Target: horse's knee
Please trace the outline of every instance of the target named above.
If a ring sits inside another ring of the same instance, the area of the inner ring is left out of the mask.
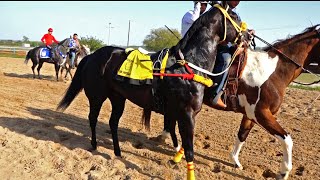
[[[249,132],[249,131],[242,129],[240,129],[238,133],[238,137],[240,141],[240,142],[244,142],[248,136]]]

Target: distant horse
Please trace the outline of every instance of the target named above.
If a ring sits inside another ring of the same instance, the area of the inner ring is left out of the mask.
[[[280,167],[280,173],[277,178],[282,179],[287,179],[292,168],[292,152],[293,142],[290,135],[279,125],[275,116],[279,109],[285,94],[285,90],[291,82],[295,79],[302,73],[303,69],[311,63],[316,63],[320,64],[320,25],[316,25],[308,28],[303,32],[287,39],[281,40],[271,46],[264,48],[263,51],[252,51],[247,48],[247,60],[246,65],[242,73],[242,77],[238,79],[237,104],[236,110],[231,108],[231,102],[227,98],[227,108],[223,111],[232,111],[243,114],[242,120],[235,143],[233,150],[230,156],[236,167],[242,169],[242,166],[238,160],[239,153],[250,131],[256,123],[258,125],[274,136],[281,142],[283,150],[283,160]],[[175,129],[176,121],[165,116],[164,117],[164,128],[163,137],[168,137],[169,131],[175,148],[179,150]],[[213,88],[206,88],[203,103],[211,107],[210,97],[213,92]],[[150,124],[150,116],[151,112],[144,108],[142,121],[146,124]]]
[[[77,67],[79,63],[86,55],[90,54],[90,49],[85,45],[80,44],[80,46],[79,50],[76,54],[75,56],[74,63],[75,67]],[[64,78],[67,78],[68,72],[72,80],[73,76],[71,72],[72,67],[71,66],[71,55],[69,52],[66,59],[66,61],[62,66],[61,64],[60,77],[62,77],[63,70],[66,70],[66,73]]]
[[[42,67],[44,62],[50,63],[54,64],[56,73],[56,78],[58,82],[58,74],[60,66],[65,63],[66,57],[67,57],[67,53],[72,45],[70,44],[71,40],[70,38],[66,38],[58,43],[58,44],[53,43],[52,47],[54,55],[54,59],[51,58],[50,51],[46,46],[39,46],[29,50],[26,56],[24,63],[27,64],[29,59],[31,59],[33,64],[31,68],[33,72],[33,78],[35,78],[35,74],[34,70],[37,65],[38,65],[37,69],[38,73],[38,77],[40,80],[40,70]]]
[[[128,56],[123,48],[109,46],[105,46],[84,58],[80,63],[76,71],[73,79],[63,98],[58,105],[57,110],[65,110],[83,88],[89,101],[90,109],[89,117],[92,134],[91,144],[94,150],[97,148],[96,135],[96,129],[97,120],[102,104],[108,97],[111,102],[112,111],[109,123],[112,135],[115,156],[121,156],[121,152],[118,139],[118,128],[119,120],[123,113],[126,99],[128,99],[137,105],[141,107],[165,114],[173,119],[179,119],[178,123],[183,147],[185,149],[186,159],[188,166],[188,171],[187,175],[188,179],[194,179],[194,169],[193,165],[194,153],[193,145],[195,118],[198,113],[201,109],[205,86],[201,83],[179,77],[165,77],[159,80],[159,85],[156,90],[159,94],[161,100],[155,102],[164,104],[159,109],[155,106],[153,94],[153,87],[147,84],[138,86],[115,80],[117,72],[122,64]],[[195,21],[185,36],[180,40],[176,46],[172,47],[168,50],[169,56],[166,66],[165,73],[181,75],[189,75],[188,67],[177,62],[182,59],[179,52],[183,53],[186,60],[191,63],[199,67],[208,71],[212,71],[214,66],[217,52],[216,49],[219,42],[223,39],[234,42],[238,35],[238,31],[234,27],[229,20],[225,21],[225,16],[218,8],[212,8]],[[203,77],[208,77],[205,73],[194,69],[194,73]],[[158,57],[163,51],[160,51],[151,56]]]

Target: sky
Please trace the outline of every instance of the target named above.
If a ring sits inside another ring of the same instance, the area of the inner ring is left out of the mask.
[[[145,38],[150,33],[152,29],[165,28],[165,25],[172,29],[177,29],[180,33],[181,27],[181,20],[184,14],[189,10],[193,9],[193,1],[36,1],[0,1],[0,39],[22,40],[24,35],[33,41],[40,41],[41,37],[46,33],[49,27],[53,28],[53,34],[57,40],[62,40],[75,33],[80,37],[94,37],[101,40],[106,44],[126,46],[128,41],[129,21],[130,21],[129,45],[135,45],[140,46]],[[270,43],[288,36],[300,33],[306,28],[312,25],[320,24],[320,1],[241,1],[237,7],[237,11],[243,21],[247,22],[248,28],[256,30],[256,35]],[[260,41],[256,40],[257,46],[267,46]],[[212,6],[208,5],[207,10]]]

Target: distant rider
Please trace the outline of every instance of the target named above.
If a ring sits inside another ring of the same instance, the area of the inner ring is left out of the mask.
[[[71,42],[72,42],[72,48],[70,48],[71,62],[71,66],[73,70],[74,68],[75,64],[74,62],[76,54],[79,50],[80,48],[80,44],[79,42],[77,33],[74,33],[73,36],[73,38]]]
[[[50,28],[48,29],[48,33],[43,35],[43,38],[42,36],[41,41],[45,44],[48,49],[50,49],[51,58],[54,60],[54,53],[52,52],[52,48],[51,46],[53,42],[57,43],[57,44],[59,43],[52,34],[53,30],[54,29]]]

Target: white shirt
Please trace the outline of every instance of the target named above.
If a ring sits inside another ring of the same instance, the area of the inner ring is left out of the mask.
[[[181,29],[181,34],[183,38],[184,36],[188,30],[192,25],[194,21],[195,21],[199,18],[200,14],[200,7],[201,5],[199,1],[198,4],[197,2],[194,8],[194,10],[190,10],[183,16],[182,20]]]

